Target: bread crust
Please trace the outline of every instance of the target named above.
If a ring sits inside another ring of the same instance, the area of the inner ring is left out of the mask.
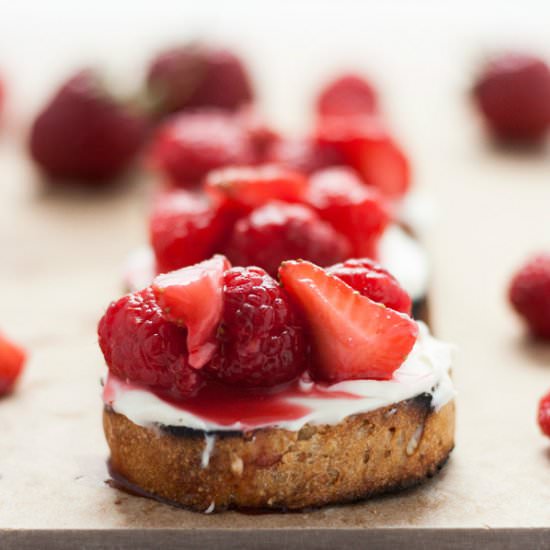
[[[449,402],[437,412],[431,408],[431,395],[423,395],[366,413],[351,416],[334,425],[307,425],[297,432],[272,427],[247,432],[224,432],[210,433],[182,428],[148,428],[137,425],[109,408],[105,408],[103,418],[105,434],[111,451],[110,465],[114,478],[120,483],[145,495],[198,511],[217,511],[230,508],[296,510],[352,501],[414,485],[436,473],[446,461],[454,445],[454,401]],[[205,452],[207,444],[213,445],[210,453]]]

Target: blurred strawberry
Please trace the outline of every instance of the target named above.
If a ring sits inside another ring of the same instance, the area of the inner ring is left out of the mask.
[[[323,88],[317,100],[317,112],[322,116],[345,116],[368,115],[374,114],[377,110],[377,100],[376,93],[372,85],[360,76],[350,73],[341,76],[332,81]]]
[[[390,198],[400,198],[406,193],[410,185],[411,174],[408,159],[397,144],[385,129],[377,117],[367,116],[328,116],[319,118],[317,130],[317,139],[320,144],[331,146],[337,150],[343,157],[348,165],[355,169],[366,183],[374,186]]]
[[[23,369],[26,357],[24,350],[9,340],[0,333],[0,396],[6,395],[12,391]]]
[[[161,52],[152,62],[149,68],[147,79],[147,87],[158,112],[162,114],[178,111],[185,108],[212,107],[229,110],[234,110],[253,99],[253,90],[247,70],[240,59],[233,53],[224,49],[213,48],[200,44],[189,44]]]
[[[90,181],[106,180],[114,177],[127,168],[138,152],[145,136],[146,126],[144,120],[125,105],[109,94],[94,71],[87,69],[78,73],[67,81],[38,115],[31,128],[30,141],[30,154],[35,161],[50,177],[58,179],[74,179]]]

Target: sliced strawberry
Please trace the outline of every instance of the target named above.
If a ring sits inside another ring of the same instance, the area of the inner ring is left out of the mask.
[[[212,258],[192,266],[181,269],[170,273],[157,276],[152,285],[158,302],[164,313],[166,319],[171,322],[187,328],[187,346],[189,354],[188,362],[193,367],[198,369],[203,367],[212,357],[216,350],[216,331],[221,318],[223,306],[223,282],[224,272],[231,267],[228,260],[223,256],[217,255]]]
[[[307,261],[289,261],[282,264],[279,271],[280,279],[284,287],[302,309],[312,337],[313,374],[316,378],[329,382],[336,382],[348,379],[390,379],[409,354],[417,338],[418,324],[408,316],[394,311],[361,295],[345,283]]]
[[[0,396],[6,395],[12,391],[18,378],[22,371],[26,357],[24,350],[9,340],[0,333]]]
[[[377,189],[363,185],[356,173],[346,168],[331,168],[316,173],[311,179],[306,198],[306,202],[315,208],[321,217],[327,221],[339,232],[347,237],[352,246],[352,256],[376,258],[378,241],[390,221],[388,209],[384,199]]]
[[[217,170],[210,173],[206,181],[206,191],[215,199],[227,202],[244,212],[263,205],[267,202],[273,200],[279,200],[292,203],[301,201],[307,187],[307,181],[302,174],[279,166],[271,165],[264,165],[255,167],[235,167]]]
[[[392,198],[398,198],[404,195],[410,186],[410,166],[407,158],[398,145],[383,127],[376,117],[359,116],[357,117],[324,117],[320,119],[317,131],[317,138],[321,144],[331,145],[339,151],[351,167],[358,171],[365,182],[376,187],[386,195]]]

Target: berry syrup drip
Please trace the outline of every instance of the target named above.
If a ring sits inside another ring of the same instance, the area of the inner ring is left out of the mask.
[[[118,392],[136,390],[149,391],[163,401],[174,407],[223,426],[239,424],[244,428],[253,428],[302,418],[312,411],[309,407],[291,401],[293,398],[342,399],[356,399],[360,397],[346,392],[328,391],[324,385],[308,383],[298,380],[284,387],[254,392],[231,386],[210,382],[195,395],[184,400],[178,399],[152,389],[125,382],[110,374],[104,386],[103,399],[106,404],[111,404],[115,401]]]

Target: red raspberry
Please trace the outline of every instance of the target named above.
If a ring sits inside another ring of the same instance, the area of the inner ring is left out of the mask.
[[[176,115],[161,127],[153,143],[151,154],[152,164],[176,186],[191,187],[198,185],[209,171],[228,165],[249,164],[254,161],[254,153],[249,134],[238,122],[237,118],[219,111],[203,111]]]
[[[36,118],[31,129],[30,142],[30,153],[37,164],[51,177],[61,179],[74,179],[94,181],[112,178],[128,167],[138,152],[145,136],[146,127],[143,119],[109,95],[102,85],[97,75],[92,70],[83,70],[66,82]]]
[[[224,383],[235,384],[246,387],[270,387],[292,380],[301,374],[306,368],[307,344],[301,324],[285,291],[263,270],[257,267],[233,268],[225,273],[224,282],[224,306],[222,322],[218,336],[220,344],[218,352],[204,369]]]
[[[344,163],[342,155],[334,148],[329,145],[324,145],[311,138],[297,138],[295,139],[283,139],[273,142],[266,152],[264,158],[265,162],[276,164],[307,174],[332,166]]]
[[[155,202],[150,219],[150,239],[156,258],[158,272],[163,273],[196,263],[209,257],[223,245],[225,233],[230,230],[232,223],[230,219],[226,218],[221,207],[216,206],[203,197],[183,190],[179,190],[160,195]]]
[[[475,100],[489,127],[498,138],[513,140],[537,140],[543,137],[550,125],[550,69],[544,61],[536,57],[519,53],[506,53],[493,58],[484,66],[473,91]]]
[[[186,345],[187,331],[165,320],[162,311],[157,302],[152,288],[149,287],[139,292],[130,294],[111,304],[100,321],[98,328],[99,343],[110,371],[119,378],[169,393],[176,397],[186,397],[197,391],[201,384],[201,378],[197,371],[190,367],[187,360],[187,349]]]
[[[376,189],[362,184],[360,180],[354,172],[345,168],[331,168],[317,173],[311,178],[307,198],[308,204],[315,208],[321,217],[328,222],[339,232],[347,237],[352,246],[351,254],[360,257],[367,256],[376,257],[378,241],[389,222],[390,218],[384,201]]]
[[[362,78],[354,74],[346,74],[336,79],[327,85],[321,92],[317,101],[317,112],[323,116],[342,116],[369,115],[375,113],[377,109],[377,100],[376,93],[372,85]]]
[[[550,339],[550,254],[542,254],[533,258],[525,264],[513,278],[509,290],[509,298],[514,308],[524,319],[533,335],[538,337]]]
[[[350,247],[348,241],[328,224],[323,221],[310,209],[305,206],[273,201],[255,210],[237,222],[227,248],[227,255],[232,264],[241,266],[254,265],[260,266],[275,277],[280,264],[284,260],[296,258],[308,259],[321,265],[325,266],[349,257]]]
[[[177,111],[184,108],[213,107],[230,110],[235,110],[240,106],[251,101],[253,97],[253,90],[249,75],[241,60],[233,53],[224,49],[214,49],[201,44],[189,44],[161,52],[151,63],[147,79],[147,86],[152,97],[161,113]]]
[[[376,187],[388,197],[398,199],[406,193],[410,185],[411,175],[408,159],[398,145],[383,127],[379,119],[363,115],[354,117],[342,117],[338,116],[322,117],[319,121],[317,131],[317,138],[319,143],[333,147],[341,154],[347,164],[358,172],[365,183]]]
[[[347,260],[343,263],[337,264],[326,269],[326,272],[337,277],[356,290],[361,294],[376,302],[381,303],[394,310],[410,315],[412,310],[412,302],[410,297],[393,276],[379,265],[369,259],[364,258],[360,259],[353,259]]]
[[[539,403],[538,414],[538,422],[542,432],[546,435],[550,437],[550,391],[541,399]]]
[[[26,358],[24,350],[15,344],[0,333],[0,397],[9,393],[12,391],[23,369]]]

